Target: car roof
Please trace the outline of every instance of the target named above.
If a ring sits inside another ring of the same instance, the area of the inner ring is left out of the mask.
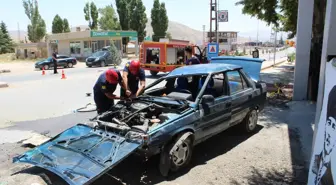
[[[263,59],[257,58],[253,58],[241,56],[220,56],[216,57],[212,57],[211,60],[244,60],[253,62],[257,62],[261,63],[265,60]]]
[[[179,76],[183,75],[187,76],[192,75],[197,75],[222,72],[239,69],[243,68],[242,67],[237,65],[227,64],[213,64],[209,63],[211,64],[205,64],[191,65],[180,67],[170,72],[167,76],[168,77]]]

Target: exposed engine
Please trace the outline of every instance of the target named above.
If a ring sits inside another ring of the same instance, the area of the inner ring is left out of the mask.
[[[109,111],[97,117],[98,123],[100,123],[100,126],[126,131],[131,129],[140,131],[141,132],[146,132],[150,129],[163,123],[168,120],[170,115],[177,115],[179,114],[173,113],[162,106],[154,103],[142,101],[130,102],[120,101]]]

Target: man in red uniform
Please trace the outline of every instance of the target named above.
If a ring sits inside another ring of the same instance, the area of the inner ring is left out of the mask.
[[[123,71],[123,80],[125,88],[125,89],[121,88],[121,94],[120,92],[121,97],[135,97],[139,96],[144,89],[145,87],[145,73],[143,69],[141,69],[140,63],[138,60],[134,60],[132,61],[127,63]],[[139,81],[140,83],[140,88],[139,85]]]
[[[116,89],[118,84],[123,88],[122,77],[119,71],[112,69],[110,69],[100,75],[96,83],[95,84],[93,89],[94,93],[94,100],[96,104],[98,114],[100,114],[109,110],[114,104],[114,99],[120,99],[120,97],[113,94]]]

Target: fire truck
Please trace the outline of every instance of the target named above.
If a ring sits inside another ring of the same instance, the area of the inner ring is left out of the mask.
[[[149,70],[152,76],[156,76],[160,72],[169,72],[179,67],[184,66],[185,60],[185,50],[184,52],[186,46],[192,46],[193,50],[193,55],[197,56],[201,63],[208,63],[208,60],[205,54],[205,49],[202,50],[199,46],[184,43],[172,42],[148,42],[144,41],[140,46],[140,54],[139,59],[141,63],[141,67],[145,70]]]

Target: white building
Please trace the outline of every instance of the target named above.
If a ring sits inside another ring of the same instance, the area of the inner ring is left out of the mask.
[[[219,34],[218,35],[219,47],[220,51],[223,50],[227,50],[231,51],[232,50],[236,50],[237,46],[237,36],[238,32],[232,31],[221,31],[217,33]],[[216,39],[215,32],[212,32],[212,41],[215,42],[216,42]],[[210,39],[210,32],[207,32],[207,40],[209,43]]]

